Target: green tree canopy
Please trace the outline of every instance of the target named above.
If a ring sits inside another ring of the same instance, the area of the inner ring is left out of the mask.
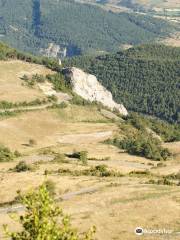
[[[26,211],[24,215],[20,216],[20,222],[23,228],[21,232],[8,232],[7,226],[5,226],[5,230],[8,236],[13,240],[94,240],[94,234],[95,230],[94,228],[86,233],[80,234],[76,229],[72,227],[69,217],[63,213],[62,209],[57,206],[56,205],[50,195],[46,187],[46,184],[44,184],[39,187],[39,189],[28,194],[24,196],[20,196],[22,202],[26,208]]]

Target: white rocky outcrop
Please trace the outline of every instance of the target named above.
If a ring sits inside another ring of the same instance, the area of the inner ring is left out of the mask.
[[[74,92],[83,98],[92,102],[92,101],[96,101],[101,103],[105,106],[109,107],[111,110],[115,109],[119,111],[119,113],[123,115],[127,115],[128,113],[126,109],[123,104],[117,104],[113,99],[111,92],[110,92],[98,82],[97,78],[93,75],[86,73],[80,69],[74,67],[70,68],[64,69],[64,74],[69,78]]]

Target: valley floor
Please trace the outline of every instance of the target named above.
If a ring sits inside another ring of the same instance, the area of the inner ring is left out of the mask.
[[[66,213],[70,215],[74,224],[78,227],[81,226],[81,230],[85,230],[92,225],[96,225],[97,229],[97,239],[106,239],[104,240],[115,239],[119,240],[122,239],[138,239],[133,230],[138,226],[150,229],[164,229],[164,228],[175,231],[179,231],[179,217],[180,205],[179,207],[180,196],[179,187],[165,186],[159,186],[146,184],[147,179],[143,178],[129,177],[127,176],[119,178],[106,178],[88,177],[58,176],[52,175],[47,178],[56,183],[56,188],[57,196],[61,196],[66,193],[71,193],[81,191],[82,193],[78,195],[73,195],[68,199],[59,203]],[[3,196],[1,195],[1,199],[8,200],[13,199],[16,190],[21,189],[22,191],[26,191],[31,187],[36,187],[45,179],[43,174],[45,169],[58,169],[60,165],[47,163],[48,164],[42,164],[37,172],[33,173],[20,173],[14,174],[1,173],[1,182],[0,186],[3,191]],[[1,213],[0,221],[1,229],[1,239],[4,239],[2,224],[8,224],[11,230],[19,230],[19,224],[14,220],[10,218],[9,214],[5,214]],[[179,239],[179,236],[174,233],[170,236],[158,235],[146,235],[141,239],[164,239]],[[84,194],[81,190],[90,188],[90,194],[86,190]],[[3,166],[3,171],[8,170],[7,166]],[[72,164],[72,168],[77,168],[77,164]]]
[[[50,173],[47,178],[55,183],[56,187],[56,199],[67,194],[67,199],[58,203],[71,217],[74,224],[84,230],[93,225],[97,225],[97,239],[103,239],[107,240],[112,239],[121,240],[138,239],[133,230],[138,226],[150,229],[169,229],[174,231],[179,231],[180,193],[178,186],[155,185],[146,183],[153,177],[148,175],[130,175],[130,171],[143,171],[149,169],[152,174],[161,175],[177,172],[180,167],[179,143],[166,144],[175,154],[175,158],[162,167],[156,167],[156,162],[151,161],[144,158],[132,156],[124,152],[113,146],[102,143],[102,141],[111,136],[116,135],[117,127],[115,123],[109,122],[93,108],[87,110],[87,107],[75,106],[60,110],[54,109],[20,113],[17,116],[6,119],[0,121],[0,141],[3,142],[12,149],[17,149],[25,155],[17,159],[12,162],[0,164],[0,198],[1,210],[6,207],[5,203],[13,201],[17,194],[16,191],[20,189],[25,192],[32,188],[39,186],[45,179],[44,173],[47,168]],[[59,169],[81,170],[102,164],[106,164],[109,169],[121,172],[123,177],[108,177],[78,176],[68,175],[62,176],[56,172]],[[54,155],[50,152],[63,153],[72,153],[74,150],[78,151],[87,150],[89,159],[88,166],[84,166],[75,159],[67,159],[67,163],[57,163],[53,161]],[[8,224],[12,230],[19,229],[19,224],[10,218],[9,214],[0,211],[1,240],[5,238],[3,236],[2,224]],[[22,160],[31,165],[36,165],[37,170],[20,173],[8,171],[15,167],[18,162]],[[166,239],[164,235],[144,235],[143,239],[151,239],[155,240],[162,239]],[[35,139],[38,145],[31,147],[26,145],[29,138]],[[174,240],[178,239],[178,235],[174,233],[166,238]],[[90,112],[87,116],[86,111]]]

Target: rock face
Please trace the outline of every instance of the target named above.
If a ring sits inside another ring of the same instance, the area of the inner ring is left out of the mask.
[[[46,49],[40,49],[40,53],[47,57],[58,58],[59,58],[59,57],[63,59],[65,56],[66,58],[67,52],[67,48],[65,47],[60,46],[53,43],[49,43],[48,48]]]
[[[118,110],[120,114],[125,115],[129,114],[128,113],[126,109],[122,104],[118,104],[113,100],[111,92],[110,92],[98,82],[97,78],[93,75],[86,73],[79,69],[74,67],[70,68],[64,69],[64,73],[69,79],[72,85],[73,91],[77,94],[83,98],[92,102],[95,101],[102,103],[103,105],[108,107],[112,110],[114,109]]]

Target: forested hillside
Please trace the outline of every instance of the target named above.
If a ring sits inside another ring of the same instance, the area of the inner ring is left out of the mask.
[[[125,105],[128,110],[130,110],[147,114],[153,115],[171,122],[180,122],[180,48],[167,47],[162,45],[144,45],[139,47],[138,47],[114,54],[107,55],[94,58],[90,57],[82,57],[70,59],[65,62],[65,65],[71,65],[80,67],[97,76],[98,80],[111,91],[116,101],[121,102]]]
[[[0,0],[0,39],[19,49],[35,53],[39,53],[40,48],[46,48],[49,42],[53,42],[59,45],[67,48],[69,56],[84,53],[93,53],[99,51],[117,51],[122,44],[129,44],[134,45],[154,40],[158,38],[167,36],[171,32],[175,31],[176,27],[173,25],[169,25],[166,21],[142,15],[120,13],[118,14],[102,10],[101,8],[85,4],[76,3],[72,0],[63,0],[59,1],[51,0],[20,0],[16,1],[12,0]]]

